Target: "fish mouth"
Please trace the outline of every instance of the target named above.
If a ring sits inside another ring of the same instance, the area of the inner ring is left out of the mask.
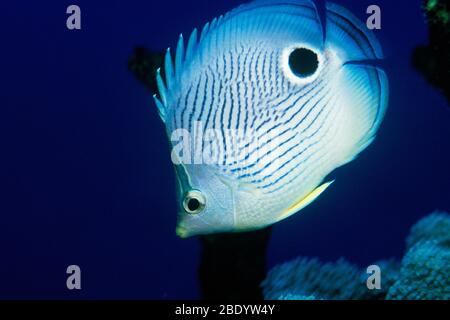
[[[176,229],[176,233],[179,238],[185,239],[194,236],[204,235],[221,232],[232,232],[231,228],[225,228],[222,226],[217,226],[213,225],[202,219],[202,217],[197,216],[193,217],[184,215],[184,216],[179,217],[177,222]]]
[[[191,230],[179,224],[178,224],[176,228],[176,235],[182,239],[190,238],[191,237],[201,235],[208,234],[209,232],[197,230]]]
[[[191,236],[192,236],[185,227],[181,226],[182,225],[177,225],[176,230],[176,232],[177,236],[183,239],[185,239]]]
[[[198,222],[194,223],[190,220],[186,220],[182,218],[179,218],[179,219],[176,226],[176,235],[182,239],[185,239],[193,236],[200,235],[207,233],[208,227],[207,225],[202,224],[198,224]]]

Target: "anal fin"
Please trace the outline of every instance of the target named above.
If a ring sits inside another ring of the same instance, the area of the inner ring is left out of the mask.
[[[302,198],[297,201],[292,205],[281,213],[277,218],[277,222],[287,218],[305,207],[310,204],[324,192],[334,181],[335,180],[328,182],[321,185],[308,194],[307,196]]]

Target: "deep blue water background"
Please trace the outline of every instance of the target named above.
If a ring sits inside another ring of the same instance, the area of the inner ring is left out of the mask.
[[[127,60],[136,44],[158,49],[173,46],[180,32],[187,34],[194,28],[240,4],[240,0],[209,1],[170,1],[9,1],[2,5],[0,24],[1,43],[0,56],[0,182],[0,298],[98,298],[157,299],[198,298],[197,266],[200,252],[199,241],[195,238],[180,240],[174,234],[176,214],[173,172],[164,130],[149,93],[127,70]],[[336,0],[364,20],[367,6],[376,2],[382,9],[382,30],[377,32],[386,52],[385,67],[390,79],[391,98],[389,110],[375,143],[355,161],[333,174],[338,180],[320,199],[298,214],[275,226],[268,253],[269,267],[301,255],[316,256],[325,261],[333,261],[342,256],[364,267],[381,258],[401,257],[408,228],[421,217],[436,209],[450,210],[450,112],[443,97],[409,66],[413,47],[427,42],[427,29],[418,1],[365,1]],[[67,5],[78,4],[82,11],[82,31],[68,31],[65,26]],[[66,267],[72,263],[82,267],[82,291],[66,290]]]

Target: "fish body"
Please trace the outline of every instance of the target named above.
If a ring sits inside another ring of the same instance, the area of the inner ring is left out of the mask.
[[[178,185],[178,200],[179,208],[177,234],[182,237],[219,232],[246,231],[265,227],[290,216],[316,199],[332,183],[323,181],[329,173],[352,160],[373,141],[386,111],[388,98],[388,82],[386,74],[379,68],[369,63],[383,58],[381,46],[370,30],[343,7],[330,3],[326,4],[325,15],[322,20],[314,3],[307,0],[260,0],[243,5],[206,25],[200,33],[195,29],[186,43],[181,35],[174,56],[168,49],[165,60],[165,75],[157,74],[159,95],[154,98],[171,143]]]

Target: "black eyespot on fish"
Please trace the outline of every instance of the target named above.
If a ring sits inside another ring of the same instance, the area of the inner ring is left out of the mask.
[[[189,214],[198,214],[204,210],[206,204],[206,200],[204,196],[200,191],[196,190],[192,190],[188,192],[187,192],[184,198],[183,203],[183,207],[185,211]]]
[[[200,206],[200,203],[198,199],[192,198],[190,199],[189,199],[187,203],[187,208],[188,206],[189,211],[197,211]]]
[[[290,54],[289,59],[289,66],[291,70],[296,76],[301,78],[305,78],[314,74],[317,70],[319,66],[318,56],[315,52],[309,49],[305,48],[297,48]]]

